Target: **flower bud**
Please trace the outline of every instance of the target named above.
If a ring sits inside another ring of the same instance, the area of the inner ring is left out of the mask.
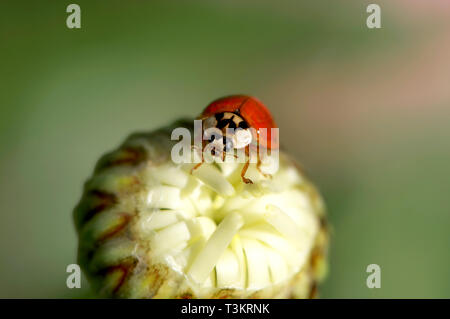
[[[78,257],[79,263],[99,296],[125,298],[307,298],[316,296],[318,282],[324,274],[328,236],[323,202],[318,192],[295,163],[284,153],[280,151],[278,170],[271,176],[263,174],[251,163],[246,175],[254,184],[243,184],[240,174],[243,163],[206,163],[190,173],[194,164],[175,164],[171,159],[171,149],[176,142],[171,140],[171,131],[178,126],[193,128],[186,122],[178,122],[173,125],[153,132],[132,135],[116,150],[102,157],[96,166],[93,176],[86,182],[83,195],[74,212],[75,223],[79,239]]]

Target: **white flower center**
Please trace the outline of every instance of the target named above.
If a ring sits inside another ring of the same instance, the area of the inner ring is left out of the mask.
[[[310,199],[300,188],[304,181],[295,169],[281,165],[281,169],[270,179],[263,177],[257,170],[255,165],[251,165],[247,174],[256,184],[246,185],[242,183],[240,176],[242,165],[234,163],[214,164],[204,164],[191,175],[189,171],[191,166],[176,167],[172,162],[157,166],[150,166],[144,170],[144,180],[149,181],[146,190],[146,199],[136,225],[136,233],[143,239],[148,241],[151,260],[159,260],[187,277],[193,289],[213,288],[260,289],[292,278],[307,261],[315,237],[318,231],[318,222]],[[244,129],[239,131],[238,140],[245,144],[249,137]]]

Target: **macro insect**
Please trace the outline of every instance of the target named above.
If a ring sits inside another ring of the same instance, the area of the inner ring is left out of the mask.
[[[244,149],[247,160],[241,171],[241,178],[245,184],[253,183],[251,179],[245,177],[251,159],[250,154],[257,154],[257,168],[260,173],[266,176],[271,176],[262,172],[260,167],[261,163],[259,148],[264,148],[267,150],[272,150],[278,148],[278,139],[272,136],[272,129],[277,127],[269,111],[265,105],[254,97],[243,95],[232,95],[215,100],[206,107],[198,119],[202,120],[202,132],[203,136],[202,151],[206,148],[208,144],[213,146],[211,153],[213,156],[225,158],[226,153],[230,153],[234,154],[234,150]],[[192,168],[191,172],[201,166],[204,161],[202,156],[202,161]]]

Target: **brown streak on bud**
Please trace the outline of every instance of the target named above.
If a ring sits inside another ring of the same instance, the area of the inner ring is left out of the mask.
[[[126,147],[126,148],[116,151],[106,155],[100,160],[95,169],[96,174],[97,173],[108,168],[119,166],[136,166],[145,160],[147,156],[145,149],[141,147]]]
[[[103,241],[111,238],[121,233],[121,231],[125,229],[131,219],[132,215],[125,213],[121,213],[119,217],[117,217],[121,220],[118,225],[106,230],[100,237],[97,241]]]
[[[91,190],[86,194],[86,198],[82,200],[87,204],[84,210],[82,208],[81,212],[85,214],[81,218],[81,225],[86,223],[96,215],[101,212],[112,207],[117,203],[117,199],[114,194],[99,190]]]

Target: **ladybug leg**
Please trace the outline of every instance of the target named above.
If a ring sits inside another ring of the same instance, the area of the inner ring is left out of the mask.
[[[260,167],[262,163],[260,159],[259,158],[258,156],[257,167],[258,171],[265,177],[268,178],[272,178],[272,176],[273,175],[262,172],[261,167]]]
[[[191,174],[193,174],[193,171],[199,168],[204,162],[204,160],[202,156],[202,160],[201,162],[196,164],[195,166],[191,168],[190,173]]]
[[[197,145],[191,145],[191,149],[192,149],[199,153],[201,157],[202,161],[201,162],[196,164],[195,166],[191,168],[191,176],[192,174],[192,173],[204,163],[204,157],[203,159],[202,149],[198,148]]]
[[[250,160],[251,159],[248,159],[243,168],[241,172],[241,177],[244,183],[249,184],[253,184],[252,180],[245,177],[246,172],[249,166]]]

